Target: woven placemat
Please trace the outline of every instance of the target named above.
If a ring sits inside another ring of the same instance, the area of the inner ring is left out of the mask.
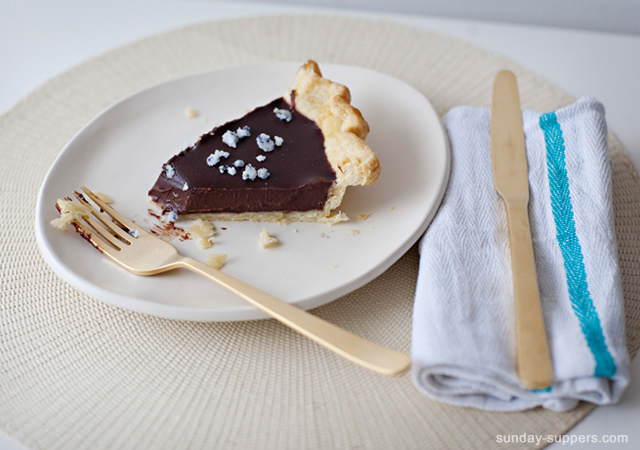
[[[441,114],[458,104],[489,106],[492,81],[496,71],[507,67],[518,75],[523,107],[549,111],[575,100],[548,82],[508,60],[465,43],[425,31],[382,21],[328,16],[276,16],[203,23],[154,36],[117,49],[86,62],[45,83],[0,118],[1,296],[0,424],[5,431],[32,449],[257,448],[477,448],[495,445],[497,435],[527,433],[547,436],[564,433],[594,408],[586,403],[566,414],[539,409],[517,413],[492,413],[442,404],[424,397],[413,387],[409,375],[393,378],[380,377],[345,361],[270,320],[227,323],[199,323],[165,320],[111,307],[77,292],[54,275],[38,252],[33,229],[36,195],[46,172],[64,145],[90,120],[108,106],[138,90],[172,78],[219,67],[266,61],[304,61],[311,57],[322,63],[341,63],[374,69],[407,81],[426,95]],[[382,276],[354,292],[313,312],[375,342],[409,352],[412,304],[419,257],[414,247]],[[617,140],[611,134],[615,216],[626,306],[628,345],[634,353],[640,341],[640,179]]]

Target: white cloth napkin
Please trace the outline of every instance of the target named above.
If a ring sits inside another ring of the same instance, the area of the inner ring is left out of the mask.
[[[599,404],[616,403],[628,382],[629,359],[625,343],[623,302],[613,222],[611,171],[607,150],[607,130],[603,106],[593,98],[582,98],[575,103],[551,113],[522,112],[529,170],[531,227],[541,300],[555,376],[552,388],[542,391],[532,391],[519,384],[515,369],[514,307],[507,223],[502,201],[493,184],[490,150],[490,109],[455,107],[443,118],[451,143],[452,163],[450,182],[439,212],[420,242],[420,264],[414,309],[412,343],[412,374],[415,385],[429,396],[446,402],[490,410],[514,411],[540,406],[557,411],[572,409],[581,400]]]

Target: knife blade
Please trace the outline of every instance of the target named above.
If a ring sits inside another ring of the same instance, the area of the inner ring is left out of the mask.
[[[553,370],[545,330],[539,294],[528,214],[529,193],[528,172],[521,108],[516,77],[511,71],[502,71],[497,74],[493,88],[490,134],[492,167],[495,186],[503,200],[507,218],[511,256],[515,309],[516,345],[516,368],[521,384],[532,389],[544,389],[551,385],[553,378]]]

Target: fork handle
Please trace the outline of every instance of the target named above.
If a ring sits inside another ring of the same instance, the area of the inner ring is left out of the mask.
[[[398,375],[406,371],[410,365],[410,359],[408,355],[381,346],[349,332],[303,310],[259,290],[205,264],[192,258],[185,257],[176,263],[177,266],[188,269],[215,282],[241,297],[273,318],[326,348],[351,361],[375,372],[389,376]]]

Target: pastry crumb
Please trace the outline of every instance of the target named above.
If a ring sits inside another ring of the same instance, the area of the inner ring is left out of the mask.
[[[199,246],[203,249],[207,249],[211,247],[215,241],[216,240],[212,237],[213,238],[198,238],[196,242],[197,242]]]
[[[273,236],[265,229],[263,229],[261,233],[259,235],[259,243],[262,248],[268,248],[276,246],[279,242],[279,240]]]
[[[78,202],[75,202],[68,198],[56,200],[56,207],[60,213],[60,217],[57,218],[50,221],[50,223],[53,227],[63,231],[67,229],[68,224],[83,217],[91,214],[91,208]]]
[[[113,203],[113,200],[107,195],[103,193],[98,192],[94,192],[95,195],[102,201],[107,204],[109,204]]]
[[[349,230],[349,234],[354,236],[360,234],[360,231],[356,229]]]
[[[185,111],[185,116],[188,118],[194,118],[199,116],[199,114],[197,111],[190,107],[187,107]]]
[[[211,254],[207,256],[207,264],[215,269],[219,269],[222,268],[226,260],[227,256],[226,254],[219,254],[215,253],[217,254]]]
[[[211,247],[215,241],[214,234],[215,236],[215,229],[211,223],[198,218],[187,230],[192,238],[196,238],[197,243],[201,248],[206,249]]]
[[[360,221],[363,221],[369,218],[370,216],[370,214],[361,214],[357,216]]]

